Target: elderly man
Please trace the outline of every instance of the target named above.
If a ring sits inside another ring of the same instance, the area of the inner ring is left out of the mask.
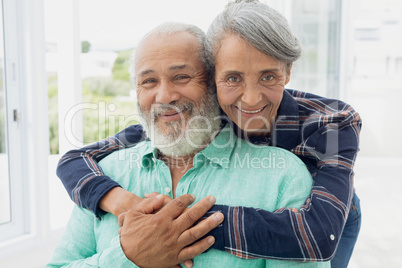
[[[217,212],[193,227],[193,223],[215,203],[215,198],[222,204],[233,206],[232,217],[238,215],[235,206],[254,207],[272,211],[285,207],[298,209],[310,193],[312,182],[311,176],[302,162],[294,155],[279,148],[253,145],[236,137],[231,126],[221,127],[218,105],[213,91],[208,89],[206,67],[203,52],[203,32],[194,26],[179,24],[165,24],[148,33],[140,44],[135,54],[135,77],[138,88],[138,105],[146,132],[151,141],[142,142],[134,147],[111,154],[100,163],[104,173],[115,179],[123,188],[141,197],[150,192],[163,192],[176,199],[158,211],[165,199],[162,195],[142,201],[138,206],[127,213],[118,235],[118,221],[112,214],[103,215],[99,222],[92,213],[76,206],[65,233],[48,267],[58,267],[68,265],[106,267],[168,267],[194,257],[194,267],[289,267],[289,261],[255,259],[241,259],[229,253],[212,249],[206,253],[200,254],[214,243],[214,238],[209,236],[194,243],[223,221],[223,215]],[[309,263],[295,262],[290,265],[314,267],[329,267],[329,263]],[[188,205],[201,199],[193,207],[181,214]]]

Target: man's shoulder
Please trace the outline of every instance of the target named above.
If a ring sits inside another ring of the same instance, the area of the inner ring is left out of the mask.
[[[258,158],[265,161],[269,161],[274,162],[279,160],[286,162],[289,167],[293,167],[301,165],[301,166],[305,166],[305,165],[298,156],[291,152],[287,150],[282,148],[264,145],[257,145],[250,142],[246,140],[240,140],[235,148],[234,148],[232,157],[246,156],[252,158]]]
[[[127,165],[130,165],[131,161],[141,158],[150,148],[151,146],[150,141],[142,141],[134,146],[116,151],[107,156],[100,161],[99,164],[102,168],[109,167],[111,166],[116,168],[120,168]]]

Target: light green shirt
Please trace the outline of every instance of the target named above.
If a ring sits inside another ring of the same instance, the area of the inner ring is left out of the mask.
[[[180,180],[176,189],[176,196],[192,192],[197,198],[196,202],[208,195],[215,196],[218,204],[259,208],[270,211],[285,207],[299,208],[311,192],[312,180],[311,175],[298,157],[287,151],[276,147],[256,146],[236,137],[231,128],[226,126],[210,145],[195,156],[193,160],[193,166]],[[126,258],[121,248],[118,233],[117,218],[110,213],[103,216],[101,221],[97,221],[93,213],[79,207],[75,207],[65,233],[48,267],[59,267],[63,266],[74,267],[137,267]],[[169,169],[162,161],[157,159],[157,150],[153,148],[149,142],[143,142],[134,147],[116,152],[103,159],[100,164],[105,174],[117,181],[122,187],[142,198],[145,193],[158,192],[172,196],[172,183]],[[294,267],[330,267],[329,262],[311,263],[259,259],[249,260],[239,258],[227,252],[212,249],[194,258],[194,267]]]

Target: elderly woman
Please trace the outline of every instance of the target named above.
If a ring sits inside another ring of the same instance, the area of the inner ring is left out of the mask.
[[[289,260],[320,261],[332,259],[332,267],[347,267],[360,227],[359,203],[353,188],[353,164],[357,153],[361,121],[359,115],[348,105],[340,101],[328,99],[311,94],[284,88],[290,79],[292,64],[301,54],[300,45],[284,17],[274,10],[256,1],[239,1],[229,4],[213,22],[208,32],[209,50],[215,65],[214,70],[210,70],[215,82],[220,106],[237,131],[238,135],[254,143],[280,147],[295,153],[307,166],[315,181],[311,193],[299,211],[285,208],[274,212],[241,207],[239,217],[225,218],[223,225],[211,232],[217,238],[214,248],[227,251],[241,258],[267,258]],[[78,205],[88,208],[98,215],[107,211],[117,216],[139,202],[140,198],[120,188],[118,184],[102,174],[96,163],[115,150],[125,148],[141,141],[143,135],[141,125],[129,127],[115,136],[90,146],[68,152],[61,160],[58,167],[58,174],[72,198]],[[211,210],[229,211],[230,207],[216,204]],[[233,243],[238,236],[244,238],[243,243]]]

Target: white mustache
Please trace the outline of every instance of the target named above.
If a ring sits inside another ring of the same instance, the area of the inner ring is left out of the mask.
[[[164,114],[169,111],[174,110],[178,113],[188,110],[193,111],[194,107],[195,106],[191,103],[185,102],[187,103],[168,104],[162,104],[152,105],[151,109],[150,114],[153,118],[156,118],[161,115]]]

